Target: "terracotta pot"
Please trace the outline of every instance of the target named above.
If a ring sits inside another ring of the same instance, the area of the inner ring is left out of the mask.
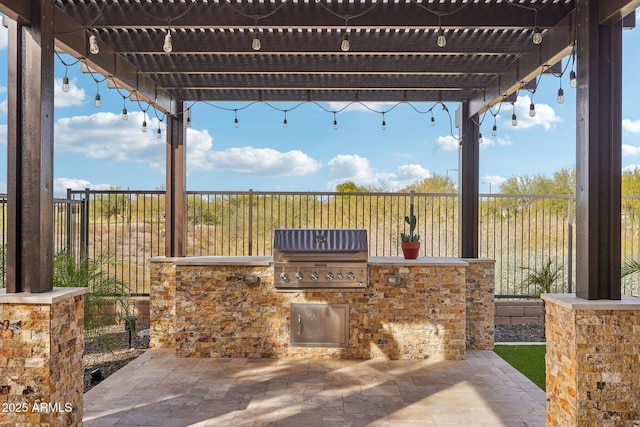
[[[401,242],[401,245],[405,260],[406,259],[417,259],[419,250],[420,248],[420,242]]]

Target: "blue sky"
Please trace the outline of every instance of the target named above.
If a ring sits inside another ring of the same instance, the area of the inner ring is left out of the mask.
[[[381,130],[382,115],[368,110],[387,111],[396,104],[352,105],[336,115],[339,129],[333,130],[333,111],[344,108],[346,104],[298,104],[218,103],[213,106],[200,103],[192,106],[192,127],[188,130],[187,153],[187,190],[327,191],[335,189],[336,184],[349,180],[359,185],[395,190],[435,173],[448,174],[457,182],[458,144],[452,136],[450,117],[439,105],[433,109],[436,126],[430,126],[431,114],[419,114],[409,105],[400,104],[385,114],[386,130]],[[160,122],[152,109],[147,112],[148,133],[141,133],[143,115],[137,103],[125,100],[130,119],[122,121],[123,98],[116,90],[107,88],[106,82],[100,83],[101,109],[94,106],[96,84],[90,75],[81,73],[79,63],[68,68],[72,90],[65,94],[61,89],[65,66],[56,58],[54,195],[63,196],[66,188],[83,189],[103,189],[110,186],[151,191],[165,184],[165,121]],[[493,116],[487,114],[481,128],[484,138],[480,154],[481,193],[496,192],[504,179],[517,175],[550,174],[563,167],[572,167],[575,163],[575,90],[570,88],[567,70],[562,80],[566,101],[559,105],[556,100],[560,79],[545,74],[533,98],[537,113],[532,119],[528,115],[532,94],[522,90],[515,106],[519,126],[511,126],[512,105],[504,104],[497,117],[498,137],[492,137]],[[640,164],[640,110],[637,106],[640,90],[635,74],[640,67],[640,29],[624,31],[623,168],[633,168]],[[7,32],[0,26],[0,191],[6,192]],[[434,104],[412,104],[423,113]],[[452,120],[458,104],[448,104]],[[237,109],[239,127],[235,128],[233,109]],[[283,128],[284,113],[277,110],[287,110],[287,129]],[[162,132],[162,140],[155,137],[159,126]],[[63,56],[64,61],[72,62],[74,58]]]

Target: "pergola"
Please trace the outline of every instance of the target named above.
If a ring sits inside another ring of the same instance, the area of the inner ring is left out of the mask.
[[[640,0],[363,0],[357,1],[323,0],[0,0],[0,10],[8,19],[10,46],[8,142],[9,151],[7,292],[47,292],[52,285],[53,110],[54,48],[83,59],[88,67],[111,77],[119,85],[167,114],[167,197],[166,256],[184,256],[186,101],[330,101],[459,102],[460,154],[460,257],[478,258],[479,115],[495,104],[503,102],[542,73],[554,69],[562,58],[575,53],[577,66],[577,296],[587,299],[620,299],[621,63],[623,26],[635,26],[635,10]]]

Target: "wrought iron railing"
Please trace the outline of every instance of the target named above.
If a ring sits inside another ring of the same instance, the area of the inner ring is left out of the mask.
[[[403,218],[413,203],[422,243],[419,256],[458,256],[458,198],[455,194],[394,193],[283,192],[248,191],[187,192],[187,256],[223,255],[271,255],[273,231],[277,228],[364,228],[368,232],[370,256],[400,256],[400,233],[406,231]],[[480,256],[496,259],[496,296],[532,295],[541,290],[534,285],[524,285],[529,271],[540,271],[550,259],[553,266],[561,269],[560,278],[550,291],[567,292],[573,289],[575,243],[572,235],[575,201],[572,195],[517,195],[483,194],[480,198]],[[61,209],[56,218],[56,250],[75,250],[92,258],[107,255],[118,262],[106,266],[107,273],[128,283],[137,295],[149,293],[149,258],[164,254],[165,191],[88,190],[68,192],[68,200],[57,200]],[[640,197],[624,197],[622,208],[622,261],[640,257]],[[624,294],[640,295],[638,274],[623,279]]]

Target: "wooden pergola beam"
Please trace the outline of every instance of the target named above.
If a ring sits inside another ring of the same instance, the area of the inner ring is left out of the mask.
[[[549,66],[553,65],[572,52],[574,41],[572,30],[574,23],[574,11],[568,15],[554,28],[545,34],[543,43],[533,47],[525,53],[502,73],[496,76],[488,86],[480,91],[471,99],[469,111],[470,116],[483,113],[489,108],[504,100],[508,96],[516,92],[523,85],[532,80]]]
[[[600,25],[611,25],[623,19],[631,14],[635,14],[635,10],[640,6],[640,0],[608,0],[599,2],[599,15]]]

